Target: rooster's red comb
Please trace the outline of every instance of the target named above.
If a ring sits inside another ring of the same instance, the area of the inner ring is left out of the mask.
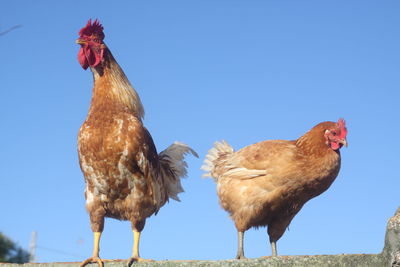
[[[101,40],[103,40],[105,36],[103,31],[103,27],[98,20],[99,19],[95,19],[93,23],[91,19],[89,19],[86,26],[82,28],[79,32],[80,37],[86,36],[88,37],[94,35],[95,35]]]
[[[347,129],[345,125],[345,120],[342,118],[341,118],[338,120],[338,124],[341,131],[341,137],[344,138],[347,136]]]

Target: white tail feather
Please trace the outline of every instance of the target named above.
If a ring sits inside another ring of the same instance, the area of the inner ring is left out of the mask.
[[[226,142],[222,141],[221,143],[215,141],[214,147],[210,149],[204,161],[204,165],[200,168],[206,172],[202,177],[212,177],[218,180],[219,178],[240,179],[250,179],[267,175],[267,170],[248,169],[244,167],[232,165],[232,158],[234,151],[232,147]]]
[[[225,141],[220,142],[215,142],[213,147],[209,150],[205,160],[204,161],[204,165],[200,168],[205,171],[207,172],[202,176],[205,177],[211,177],[218,178],[216,174],[214,173],[216,162],[220,163],[226,160],[223,159],[224,158],[226,159],[226,155],[229,155],[234,153],[234,152],[233,148]]]
[[[185,155],[190,153],[196,157],[198,157],[197,153],[187,145],[179,142],[175,142],[163,151],[159,153],[159,158],[161,167],[161,171],[167,191],[168,197],[178,201],[180,201],[178,194],[184,191],[181,184],[180,179],[187,176],[187,164],[184,159]]]

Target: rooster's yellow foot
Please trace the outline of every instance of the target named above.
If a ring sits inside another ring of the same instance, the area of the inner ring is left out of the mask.
[[[87,259],[80,264],[80,267],[83,267],[87,265],[88,264],[93,263],[97,263],[99,267],[103,267],[104,265],[103,261],[98,257],[91,257]]]

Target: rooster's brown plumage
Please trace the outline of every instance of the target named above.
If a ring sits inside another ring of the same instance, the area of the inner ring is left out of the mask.
[[[89,20],[88,24],[78,32],[80,36],[76,42],[82,46],[77,57],[84,70],[89,67],[93,73],[94,81],[93,93],[90,108],[86,119],[80,129],[78,136],[78,149],[80,165],[85,178],[85,187],[86,208],[90,217],[91,227],[94,234],[94,247],[92,257],[83,262],[82,266],[95,261],[102,267],[103,263],[99,256],[99,244],[101,233],[104,227],[104,218],[108,217],[131,221],[134,236],[134,242],[132,256],[129,263],[142,260],[139,256],[139,243],[140,233],[144,227],[146,218],[154,214],[171,198],[179,200],[177,194],[183,191],[179,180],[186,175],[186,164],[183,158],[188,153],[198,156],[191,148],[184,144],[176,142],[165,150],[158,154],[150,133],[142,124],[144,112],[139,96],[130,84],[124,73],[103,41],[104,37],[103,28],[97,20],[93,23]]]

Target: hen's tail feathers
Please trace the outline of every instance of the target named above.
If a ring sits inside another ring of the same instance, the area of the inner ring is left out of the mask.
[[[234,153],[234,152],[233,148],[225,141],[221,141],[223,142],[216,142],[214,143],[214,147],[209,150],[205,160],[204,161],[204,165],[200,168],[205,171],[207,172],[202,176],[205,177],[213,177],[217,180],[218,176],[216,173],[216,165],[220,165],[224,166],[226,162],[230,155]]]
[[[177,201],[180,201],[178,194],[184,191],[181,184],[180,179],[187,176],[187,164],[184,159],[184,156],[189,153],[196,157],[198,157],[197,153],[191,148],[185,144],[179,142],[175,142],[163,151],[159,153],[159,159],[160,163],[161,171],[167,190],[168,197],[173,199]]]

